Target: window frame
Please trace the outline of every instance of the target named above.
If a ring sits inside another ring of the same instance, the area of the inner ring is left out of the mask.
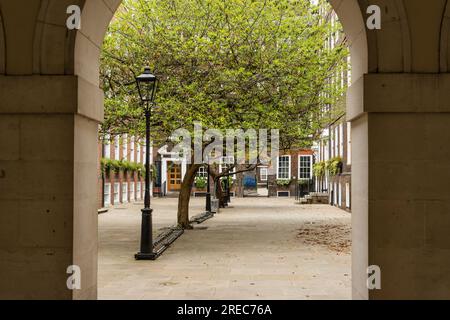
[[[121,187],[119,182],[115,182],[114,185],[113,202],[114,205],[116,205],[120,204],[120,197]]]
[[[349,209],[351,208],[351,188],[350,183],[346,183],[346,208]]]
[[[201,166],[198,171],[196,177],[200,178],[204,178],[207,179],[208,175],[207,166]]]
[[[103,141],[103,157],[106,159],[110,159],[111,157],[111,139],[109,134],[107,135],[106,135]]]
[[[134,163],[135,161],[136,163],[135,150],[135,137],[131,137],[130,142],[130,162]]]
[[[120,137],[118,134],[114,139],[114,160],[120,160]]]
[[[336,182],[334,182],[333,191],[333,198],[334,206],[337,206],[338,204],[338,200],[337,196],[338,192],[338,187]]]
[[[339,155],[339,140],[338,142],[339,136],[339,125],[337,125],[334,129],[335,133],[333,134],[335,135],[334,140],[334,157],[338,157]]]
[[[122,202],[122,203],[126,203],[130,202],[128,200],[128,182],[122,182],[121,185]],[[125,198],[124,195],[124,190],[125,192]]]
[[[122,138],[122,160],[128,161],[128,137],[126,133]]]
[[[299,155],[298,160],[298,176],[299,180],[311,180],[313,176],[313,156],[311,155]],[[302,162],[302,158],[309,158],[309,177],[307,178],[302,178],[302,170],[301,172],[302,167],[301,166]]]
[[[140,139],[139,139],[135,141],[136,151],[136,163],[142,164],[141,148],[141,144]]]
[[[338,207],[342,208],[342,185],[339,181],[338,186]]]
[[[142,146],[141,144],[142,154],[141,152],[142,156],[142,164],[145,165],[146,163],[146,146],[144,143]]]
[[[292,176],[291,169],[291,155],[283,155],[277,157],[277,180],[290,180]],[[280,176],[280,159],[282,158],[288,158],[288,177],[286,178]]]
[[[269,172],[268,168],[264,167],[262,168],[260,168],[260,172],[259,177],[260,177],[260,181],[264,181],[264,182],[268,181],[268,178]],[[263,178],[263,172],[265,172],[265,178]]]
[[[107,207],[111,206],[111,183],[105,183],[104,186],[103,194],[104,200],[104,206]],[[107,191],[108,189],[108,193]]]
[[[129,190],[130,198],[130,202],[134,202],[136,199],[135,181],[131,181],[129,184]]]
[[[235,157],[233,156],[224,156],[220,158],[219,171],[220,174],[224,172],[224,167],[228,165],[235,165]],[[236,174],[235,174],[231,176],[234,181],[236,178]],[[230,162],[229,160],[231,160],[231,164]],[[234,169],[233,171],[235,171]]]
[[[352,145],[351,126],[351,122],[347,122],[347,165],[351,165],[352,163]]]
[[[141,182],[142,181],[138,181],[136,185],[136,200],[142,200],[142,193],[141,186],[142,188]]]

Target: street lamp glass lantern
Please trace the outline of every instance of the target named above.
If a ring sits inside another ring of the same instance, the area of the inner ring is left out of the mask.
[[[137,77],[136,78],[136,82],[139,94],[142,102],[145,103],[153,103],[154,101],[157,84],[157,77],[151,73],[150,67],[146,67],[144,71],[144,73]]]

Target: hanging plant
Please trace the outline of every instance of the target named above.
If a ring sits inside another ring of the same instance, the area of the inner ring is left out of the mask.
[[[107,170],[106,168],[107,164],[107,160],[103,158],[102,158],[100,162],[100,168],[102,176],[103,176],[108,173],[109,173],[109,169]]]
[[[128,161],[124,160],[122,161],[121,162],[121,170],[125,172],[136,172],[138,169],[138,165],[136,163],[132,163]]]
[[[322,161],[317,163],[313,165],[314,176],[320,178],[324,177],[326,174],[326,169],[327,165],[326,162]]]
[[[342,162],[342,158],[338,157],[335,157],[327,161],[327,169],[328,173],[332,176],[335,176],[341,173],[342,171],[342,167],[343,163]]]
[[[145,166],[142,164],[136,164],[137,170],[136,170],[139,176],[145,176]]]
[[[111,170],[112,170],[117,173],[119,173],[121,171],[122,167],[121,161],[115,160],[111,160]]]
[[[156,183],[158,178],[157,175],[157,169],[156,165],[152,164],[150,168],[150,180],[155,183]],[[144,164],[136,164],[136,172],[138,173],[139,177],[145,177],[146,173],[146,169]]]
[[[115,164],[114,160],[103,158],[102,157],[100,164],[102,174],[104,174],[109,175],[111,171],[115,169]]]
[[[276,182],[277,185],[280,186],[285,187],[290,185],[291,181],[290,179],[277,179]]]
[[[222,185],[222,189],[225,189],[225,182],[228,178],[228,185],[230,189],[233,187],[234,181],[232,177],[233,176],[229,176],[227,177],[223,177],[221,180]]]
[[[125,173],[129,172],[130,170],[130,166],[129,162],[125,160],[121,160],[120,163],[120,170],[124,172]]]
[[[203,177],[196,177],[195,180],[195,187],[198,189],[205,189],[207,186],[207,179]]]
[[[308,185],[310,184],[310,180],[308,179],[300,179],[299,181],[299,185]]]
[[[145,167],[143,164],[135,163],[124,160],[114,160],[102,158],[101,161],[101,172],[104,174],[109,174],[112,170],[116,173],[123,172],[128,172],[132,173],[137,172],[141,176],[145,176]],[[155,182],[156,180],[156,168],[153,164],[152,169],[152,173]]]

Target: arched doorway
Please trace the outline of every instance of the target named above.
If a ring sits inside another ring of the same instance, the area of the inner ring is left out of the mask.
[[[358,83],[368,71],[368,42],[363,13],[360,6],[356,0],[339,1],[330,1],[344,27],[344,31],[349,39],[349,44],[352,60],[352,83]],[[87,2],[83,10],[83,20],[88,16],[96,16],[95,11],[100,10],[108,14],[109,18],[102,19],[102,28],[97,25],[91,30],[85,30],[77,35],[75,46],[75,72],[78,76],[90,78],[90,82],[97,85],[98,79],[99,57],[102,38],[99,38],[99,30],[105,31],[115,10],[120,4],[121,1],[116,1],[114,6],[103,6],[103,9],[91,2]],[[354,295],[364,298],[368,298],[368,293],[366,287],[366,283],[367,275],[366,270],[368,265],[367,242],[368,244],[367,228],[363,228],[365,221],[359,222],[362,226],[358,236],[359,241],[356,241],[358,248],[352,248],[358,253],[353,264],[353,276],[357,275],[358,282],[354,281]],[[356,90],[349,99],[349,109],[359,110],[360,92]],[[357,207],[365,201],[358,201],[359,194],[356,194],[354,205],[354,211],[366,210],[365,206]],[[364,177],[365,171],[359,172],[357,170],[356,175]],[[96,59],[92,62],[92,53],[96,53]],[[360,185],[357,182],[353,187],[360,189]],[[367,180],[366,178],[360,180],[363,185]],[[96,44],[92,43],[91,39],[96,39]],[[363,135],[362,140],[367,139]],[[91,71],[96,69],[96,73]],[[91,67],[87,67],[90,63]]]

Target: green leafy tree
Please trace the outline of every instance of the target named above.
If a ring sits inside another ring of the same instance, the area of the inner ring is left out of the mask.
[[[181,128],[193,131],[195,121],[201,122],[204,128],[229,129],[279,129],[281,148],[311,147],[311,137],[321,129],[325,107],[338,99],[343,93],[330,84],[337,71],[343,67],[347,51],[344,45],[326,50],[324,46],[330,33],[337,31],[309,0],[125,0],[110,26],[104,45],[101,72],[106,99],[105,122],[101,130],[110,134],[125,132],[142,136],[145,128],[140,103],[133,84],[134,77],[148,64],[160,80],[157,96],[157,103],[152,114],[152,138],[155,145],[166,144],[174,130]],[[187,227],[189,223],[188,211],[191,189],[200,164],[190,166],[184,178],[179,200],[178,218],[180,226]]]

